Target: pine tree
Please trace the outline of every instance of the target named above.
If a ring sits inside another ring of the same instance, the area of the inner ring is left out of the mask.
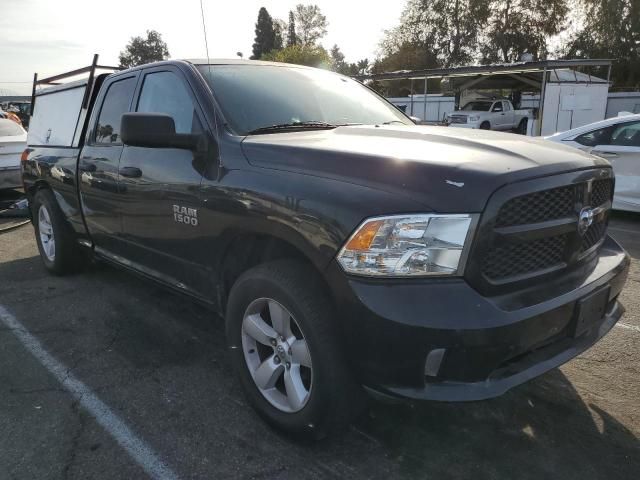
[[[296,32],[295,19],[293,11],[289,11],[289,22],[288,27],[287,46],[293,46],[297,44],[297,36]]]
[[[262,7],[259,11],[255,29],[255,38],[253,46],[253,54],[250,59],[258,60],[265,54],[273,50],[276,44],[276,34],[274,29],[273,20],[266,8]]]

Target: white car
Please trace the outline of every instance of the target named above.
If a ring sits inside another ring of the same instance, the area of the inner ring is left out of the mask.
[[[546,139],[574,147],[605,158],[612,164],[616,178],[613,209],[640,212],[640,114],[631,115],[622,115],[546,137]]]
[[[18,188],[22,186],[20,168],[20,158],[27,146],[27,132],[19,125],[14,121],[0,118],[0,190]]]
[[[496,130],[512,130],[517,129],[519,133],[526,134],[528,110],[514,110],[512,103],[508,100],[474,100],[469,102],[459,110],[449,113],[446,118],[446,122],[450,127],[461,128]]]

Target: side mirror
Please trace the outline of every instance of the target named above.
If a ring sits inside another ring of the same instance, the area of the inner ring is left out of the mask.
[[[136,112],[123,114],[121,120],[121,138],[124,144],[131,146],[154,148],[174,148],[192,150],[197,150],[201,137],[200,135],[190,134],[177,134],[175,131],[175,123],[172,117],[166,114],[158,113],[142,113]]]
[[[417,125],[421,124],[422,120],[418,117],[414,116],[409,116],[410,119]]]

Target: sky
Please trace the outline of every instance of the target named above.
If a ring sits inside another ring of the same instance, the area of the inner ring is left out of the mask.
[[[142,35],[150,28],[159,31],[168,45],[171,58],[202,58],[206,56],[199,0],[111,0],[103,2],[92,0],[0,0],[0,94],[29,94],[34,71],[43,77],[89,65],[95,52],[100,55],[99,63],[103,65],[117,65],[119,53],[133,36]],[[258,0],[203,0],[210,58],[236,58],[236,52],[242,51],[246,59],[250,56],[258,10],[264,5],[274,18],[288,19],[288,11],[298,3],[317,4],[328,20],[328,34],[320,42],[328,49],[337,43],[348,60],[354,62],[363,58],[374,59],[385,30],[397,25],[405,0]]]

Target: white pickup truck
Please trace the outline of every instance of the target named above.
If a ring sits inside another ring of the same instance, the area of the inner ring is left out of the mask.
[[[495,130],[517,130],[518,133],[525,134],[527,127],[528,110],[515,110],[510,100],[473,100],[464,105],[461,110],[455,111],[447,115],[446,120],[447,124],[452,127],[465,128]]]

